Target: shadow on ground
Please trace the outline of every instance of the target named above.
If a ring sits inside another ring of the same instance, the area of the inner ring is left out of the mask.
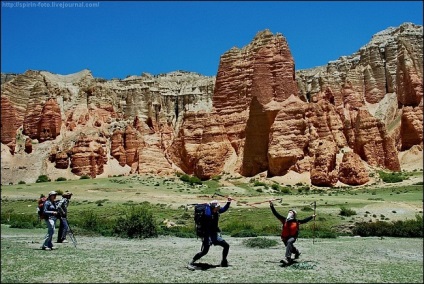
[[[214,265],[207,263],[195,263],[191,265],[193,266],[191,267],[194,267],[194,270],[206,270],[218,267],[220,267],[220,265]]]

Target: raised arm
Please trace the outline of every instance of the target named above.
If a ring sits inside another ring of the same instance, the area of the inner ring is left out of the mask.
[[[275,209],[273,204],[271,200],[270,202],[270,207],[273,214],[276,218],[283,222],[287,221],[286,220],[286,218],[278,213]]]
[[[312,220],[314,216],[313,214],[312,216],[310,216],[301,220],[298,220],[299,223],[302,224],[306,223]]]
[[[225,206],[219,209],[219,213],[223,213],[229,209],[231,202],[230,198],[225,205]]]

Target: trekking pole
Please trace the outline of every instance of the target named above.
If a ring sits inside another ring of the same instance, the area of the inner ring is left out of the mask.
[[[221,194],[217,193],[214,193],[211,198],[215,197],[213,196],[218,196],[226,198],[230,197],[229,196],[225,196]],[[232,198],[230,199],[237,202],[235,199]]]
[[[185,211],[188,211],[188,207],[191,206],[195,206],[200,203],[192,203],[190,204],[186,204],[185,207]]]
[[[316,201],[312,202],[310,205],[312,205],[312,203],[313,203],[314,207],[314,215],[313,220],[314,218],[313,233],[313,243],[314,245],[315,235],[316,221],[315,222],[316,208]]]
[[[252,206],[258,208],[255,206],[254,205],[265,203],[271,201],[279,201],[279,203],[282,203],[282,198],[278,198],[274,199],[270,199],[265,201],[256,202],[252,203],[246,203],[247,205]]]

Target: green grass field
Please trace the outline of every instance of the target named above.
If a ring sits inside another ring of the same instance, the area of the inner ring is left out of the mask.
[[[267,200],[271,198],[283,198],[281,203],[275,202],[276,210],[285,216],[288,209],[293,208],[298,211],[298,218],[310,216],[313,212],[311,203],[316,202],[316,221],[304,225],[303,236],[311,237],[311,230],[315,227],[315,233],[319,237],[319,229],[346,228],[356,222],[367,222],[380,220],[387,221],[414,219],[417,214],[422,216],[423,193],[422,185],[400,183],[396,184],[382,184],[355,188],[351,187],[331,188],[313,188],[306,191],[304,185],[292,186],[288,195],[271,189],[271,182],[267,188],[263,186],[254,186],[254,182],[235,180],[212,180],[193,186],[183,182],[177,177],[163,178],[152,176],[133,176],[96,179],[85,179],[55,182],[48,182],[29,184],[3,185],[1,189],[2,203],[1,211],[2,223],[7,219],[19,215],[36,216],[36,201],[40,194],[47,194],[50,190],[64,191],[68,190],[74,193],[69,209],[69,219],[71,224],[85,212],[93,212],[105,218],[112,217],[119,213],[119,209],[134,205],[148,206],[159,224],[167,220],[191,230],[193,223],[191,216],[193,208],[186,204],[209,202],[215,192],[225,196],[230,195],[235,199],[230,209],[221,219],[221,228],[245,227],[269,234],[278,234],[280,224],[271,213]],[[354,210],[357,214],[347,217],[339,215],[342,207]],[[213,197],[224,203],[226,198],[219,196]],[[248,203],[263,202],[254,206],[248,206]],[[422,176],[422,172],[412,174]]]

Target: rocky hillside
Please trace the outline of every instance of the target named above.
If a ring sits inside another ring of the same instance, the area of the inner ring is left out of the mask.
[[[28,71],[23,74],[2,74],[1,103],[2,183],[33,182],[44,173],[53,179],[58,177],[75,178],[84,175],[100,177],[118,174],[147,173],[166,175],[179,171],[207,179],[224,172],[248,177],[260,174],[270,177],[283,176],[290,172],[309,173],[311,185],[333,186],[340,182],[351,185],[366,184],[369,180],[369,173],[374,169],[401,170],[406,161],[404,157],[422,156],[423,92],[422,80],[423,68],[423,26],[404,24],[397,28],[390,28],[375,35],[370,42],[353,55],[344,56],[321,67],[297,71],[286,39],[280,34],[273,35],[269,30],[259,32],[249,44],[242,48],[232,48],[221,56],[217,78],[181,71],[158,75],[143,74],[122,79],[105,80],[93,77],[88,69],[71,75],[58,75],[43,71]],[[417,162],[422,169],[422,158]]]

